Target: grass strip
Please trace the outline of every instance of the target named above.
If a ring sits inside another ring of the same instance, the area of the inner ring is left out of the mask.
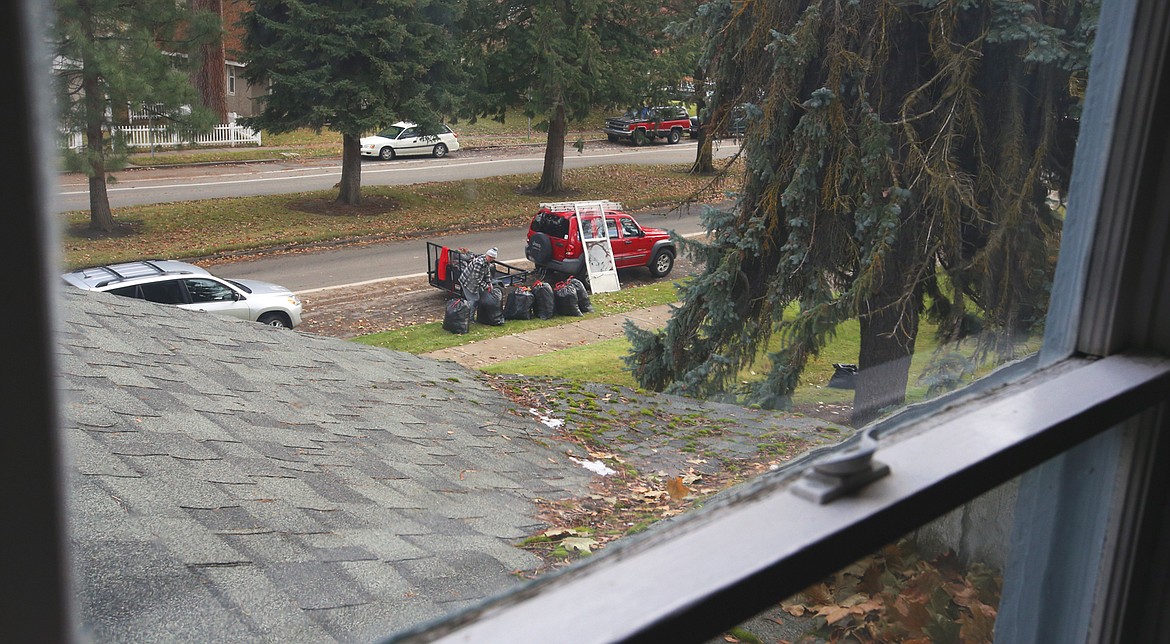
[[[531,330],[566,325],[580,320],[620,314],[657,305],[677,302],[676,286],[671,282],[660,282],[648,285],[633,287],[610,293],[600,293],[590,296],[595,311],[580,318],[574,317],[556,316],[548,320],[509,320],[504,326],[471,325],[468,334],[457,335],[444,330],[440,322],[428,323],[354,338],[354,342],[418,354],[422,354],[498,337],[520,333]]]

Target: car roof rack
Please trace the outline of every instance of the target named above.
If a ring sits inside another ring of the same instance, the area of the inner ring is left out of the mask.
[[[580,200],[582,201],[562,202],[548,202],[540,204],[540,208],[556,212],[565,211],[575,211],[578,204],[600,204],[605,211],[616,210],[624,210],[623,206],[617,202],[606,200]]]
[[[99,275],[108,275],[109,279],[101,280],[94,284],[95,288],[103,287],[113,283],[141,277],[160,275],[189,273],[191,271],[179,270],[168,270],[158,265],[155,260],[139,260],[109,265],[95,266],[77,270],[85,278],[93,278]]]

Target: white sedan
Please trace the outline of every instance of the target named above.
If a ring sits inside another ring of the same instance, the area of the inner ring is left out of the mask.
[[[423,135],[415,124],[407,122],[400,122],[373,136],[363,137],[360,141],[362,155],[387,160],[400,156],[429,154],[437,158],[460,149],[458,137],[447,125],[440,125],[440,133],[431,135]]]

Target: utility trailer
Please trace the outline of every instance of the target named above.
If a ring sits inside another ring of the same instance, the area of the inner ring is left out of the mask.
[[[448,292],[457,297],[463,296],[459,278],[463,268],[476,255],[467,250],[451,248],[427,241],[427,269],[428,283],[432,286]],[[497,260],[492,263],[492,283],[502,287],[522,285],[532,276],[532,272]]]

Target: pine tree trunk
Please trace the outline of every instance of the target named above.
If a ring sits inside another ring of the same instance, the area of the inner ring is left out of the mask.
[[[552,194],[559,193],[564,190],[563,175],[565,138],[567,130],[567,121],[563,104],[558,101],[554,109],[550,121],[541,180],[533,191],[539,194]]]
[[[90,229],[107,233],[114,231],[114,220],[107,193],[103,122],[105,103],[99,80],[96,75],[86,68],[83,61],[82,81],[85,106],[86,134],[90,212]]]
[[[691,169],[691,173],[698,174],[710,174],[715,172],[713,160],[713,147],[708,125],[704,124],[699,128],[697,154],[696,159]]]
[[[198,59],[192,73],[192,83],[199,96],[200,104],[216,114],[221,124],[227,121],[226,91],[226,58],[222,38],[217,38],[214,42],[201,45],[197,53]],[[222,0],[190,0],[190,11],[194,13],[202,11],[210,12],[223,18]]]
[[[357,135],[343,134],[342,176],[338,186],[340,191],[336,202],[349,205],[358,205],[361,201],[360,189],[361,183],[360,139]]]
[[[696,159],[690,171],[694,174],[710,174],[715,172],[713,160],[712,144],[709,125],[704,123],[700,126],[697,138],[697,148]],[[701,65],[694,74],[695,89],[694,98],[696,106],[696,116],[701,117],[706,106],[706,71]]]
[[[876,419],[884,408],[904,404],[911,358],[913,354],[918,328],[918,311],[917,298],[899,303],[898,299],[902,292],[898,280],[891,275],[885,280],[884,287],[895,292],[882,294],[864,303],[860,323],[860,348],[851,425],[860,427]]]

